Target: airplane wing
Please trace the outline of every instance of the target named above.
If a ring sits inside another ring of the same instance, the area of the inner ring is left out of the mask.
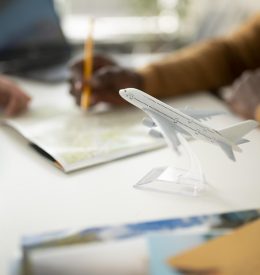
[[[180,145],[179,137],[178,139],[176,128],[175,130],[174,125],[170,124],[170,122],[155,112],[154,112],[151,110],[144,109],[144,110],[151,118],[160,129],[162,133],[163,136],[170,147],[174,149],[178,154],[179,152],[178,146]]]
[[[206,120],[212,117],[213,116],[224,114],[226,112],[221,111],[203,110],[199,110],[190,108],[186,108],[184,109],[180,109],[180,111],[187,115],[192,117],[198,120]]]

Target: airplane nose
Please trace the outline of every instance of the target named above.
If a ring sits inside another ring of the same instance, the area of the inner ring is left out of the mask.
[[[119,92],[120,96],[124,98],[126,95],[126,90],[124,89],[123,89],[119,90]]]

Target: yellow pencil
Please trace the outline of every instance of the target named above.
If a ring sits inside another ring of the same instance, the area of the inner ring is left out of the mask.
[[[88,36],[85,43],[84,50],[84,57],[83,72],[83,76],[84,80],[87,80],[91,78],[93,67],[93,34],[94,24],[94,20],[92,17],[89,21],[89,29]],[[83,85],[83,91],[81,97],[81,107],[84,111],[85,110],[89,107],[90,102],[91,90],[89,86],[87,85]]]

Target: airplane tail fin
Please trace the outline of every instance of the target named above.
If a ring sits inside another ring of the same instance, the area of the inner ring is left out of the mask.
[[[223,129],[219,131],[219,133],[230,141],[235,145],[238,145],[249,141],[246,140],[241,138],[259,125],[258,122],[257,122],[253,120],[247,120],[233,125],[229,127]]]
[[[222,142],[218,142],[220,146],[229,158],[234,161],[236,160],[234,154],[233,149],[238,151],[242,151],[241,150],[238,146],[238,145],[249,142],[248,140],[243,138],[243,136],[250,132],[250,131],[258,126],[257,122],[253,120],[247,120],[223,129],[219,131],[220,134],[227,139],[234,145],[232,146]]]

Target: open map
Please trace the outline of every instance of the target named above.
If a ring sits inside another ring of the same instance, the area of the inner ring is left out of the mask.
[[[7,124],[13,127],[24,136],[32,143],[51,156],[56,162],[60,168],[67,172],[108,161],[134,154],[162,147],[165,142],[161,139],[157,139],[149,136],[146,129],[142,124],[143,113],[132,109],[121,108],[114,110],[90,113],[92,112],[85,113],[80,110],[71,112],[64,112],[64,110],[57,110],[49,106],[42,106],[31,110],[26,114],[19,118],[7,120]]]

